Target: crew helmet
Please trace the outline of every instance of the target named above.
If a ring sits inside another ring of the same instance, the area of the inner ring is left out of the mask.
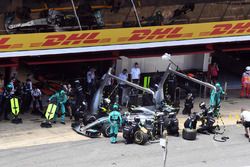
[[[61,94],[59,95],[65,95],[67,93],[63,90],[62,89],[59,93]]]
[[[104,98],[103,101],[105,104],[110,104],[111,100],[108,98]]]
[[[215,85],[216,89],[216,92],[220,91],[221,86],[220,83],[216,83]]]
[[[80,84],[80,81],[79,80],[75,80],[74,83],[76,84]]]
[[[248,71],[250,71],[250,66],[247,66],[245,70]]]
[[[199,105],[200,108],[202,109],[206,107],[206,103],[205,102],[201,102]]]
[[[118,112],[119,108],[118,104],[114,104],[112,107],[113,110],[117,110]]]
[[[13,88],[14,87],[10,84],[9,83],[6,87],[7,90],[12,90]]]
[[[215,86],[217,87],[221,87],[220,83],[216,83]]]

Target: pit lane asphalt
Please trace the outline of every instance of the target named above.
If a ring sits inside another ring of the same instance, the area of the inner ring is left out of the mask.
[[[47,144],[36,146],[26,147],[11,149],[0,150],[0,167],[58,167],[136,167],[161,167],[163,162],[163,150],[158,143],[142,146],[134,144],[129,145],[125,145],[122,138],[119,136],[119,143],[111,145],[108,138],[101,138],[86,140],[65,142],[61,143]],[[225,135],[230,137],[229,141],[222,143],[220,143],[213,140],[213,135],[198,135],[196,141],[190,141],[184,140],[180,137],[169,137],[168,150],[167,167],[245,167],[250,166],[250,143],[244,136],[244,130],[242,126],[238,125],[231,126],[227,126]]]
[[[38,116],[31,115],[27,113],[23,115],[21,113],[20,117],[23,118],[23,124],[19,124],[17,125],[13,124],[8,121],[0,121],[0,149],[7,149],[40,145],[56,143],[60,143],[71,142],[76,141],[89,140],[89,138],[76,134],[71,128],[70,123],[71,125],[70,119],[66,118],[67,125],[62,125],[58,123],[51,128],[41,128],[40,123],[45,119],[42,119]],[[226,100],[222,101],[222,105],[221,112],[225,125],[234,125],[239,118],[240,108],[243,107],[249,110],[249,99],[240,99],[236,97],[231,97]],[[198,112],[199,110],[198,104],[205,100],[208,105],[209,99],[196,98],[195,101],[193,112],[195,111]],[[183,124],[187,117],[186,115],[181,115],[182,107],[178,116],[180,129],[183,127]],[[181,107],[184,106],[183,101],[181,101]],[[222,123],[219,121],[220,125]]]

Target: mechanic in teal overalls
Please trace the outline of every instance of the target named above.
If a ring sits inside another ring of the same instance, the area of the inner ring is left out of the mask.
[[[60,91],[54,94],[49,98],[49,102],[53,99],[55,99],[56,100],[57,110],[54,117],[54,123],[56,123],[58,115],[59,107],[61,110],[61,124],[65,124],[65,105],[64,105],[67,101],[67,99],[68,101],[67,96],[64,90],[60,90]]]
[[[122,119],[121,115],[119,111],[119,107],[118,104],[114,104],[112,107],[112,111],[110,112],[108,120],[110,124],[110,142],[113,144],[117,142],[117,137],[118,131],[120,126],[122,126]]]
[[[221,99],[221,95],[224,95],[225,93],[222,88],[220,84],[218,83],[215,84],[216,90],[212,90],[210,97],[210,109],[212,109],[215,117],[218,117],[219,115],[220,107]]]

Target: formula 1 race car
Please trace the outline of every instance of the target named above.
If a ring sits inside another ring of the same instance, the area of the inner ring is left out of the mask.
[[[110,77],[119,81],[123,82],[129,86],[143,91],[152,94],[153,98],[152,101],[154,104],[152,108],[140,107],[132,107],[128,110],[131,114],[130,113],[131,120],[124,125],[127,129],[126,134],[129,134],[129,136],[134,136],[137,134],[141,134],[136,136],[148,136],[148,140],[154,140],[159,139],[162,135],[165,129],[169,135],[179,136],[178,127],[179,123],[176,117],[179,110],[178,108],[174,108],[164,103],[164,96],[163,85],[170,72],[180,76],[208,87],[215,88],[209,84],[203,82],[193,78],[187,76],[170,68],[171,63],[167,68],[167,69],[162,78],[156,91],[146,88],[144,88],[138,85],[125,80],[123,80],[116,76],[111,74],[112,68],[109,69],[108,73],[105,74],[99,88],[94,95],[90,108],[90,112],[86,112],[85,118],[95,118],[93,122],[86,122],[87,119],[79,125],[72,127],[75,131],[83,135],[91,136],[99,136],[103,132],[104,136],[109,136],[108,132],[108,117],[98,117],[99,109],[103,96],[103,90],[107,81]],[[133,122],[138,116],[140,120],[139,122]],[[143,143],[147,140],[142,139],[139,143]],[[133,141],[138,141],[135,137]],[[140,130],[140,133],[135,133]],[[94,135],[90,135],[91,132]],[[125,138],[128,138],[125,134]],[[146,135],[142,133],[148,134]]]
[[[40,18],[32,20],[30,16],[30,12],[29,10],[25,10],[26,16],[23,20],[22,18],[20,23],[14,23],[16,18],[16,12],[7,13],[5,16],[5,20],[4,23],[5,29],[8,34],[23,33],[47,32],[56,32],[68,30],[79,30],[79,25],[75,16],[76,15],[68,14],[64,14],[63,12],[49,9],[47,13],[43,14],[45,16]],[[90,29],[93,25],[97,28],[101,28],[105,25],[104,24],[101,12],[97,10],[87,15],[79,15],[80,22],[82,29]],[[21,19],[16,19],[19,20]]]

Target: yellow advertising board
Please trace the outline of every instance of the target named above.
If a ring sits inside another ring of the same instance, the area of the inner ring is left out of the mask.
[[[119,44],[130,44],[154,42],[175,41],[195,39],[201,39],[219,37],[228,37],[250,35],[250,20],[242,20],[238,21],[216,22],[208,23],[190,24],[147,27],[124,28],[97,30],[76,31],[64,32],[41,33],[29,34],[0,35],[0,52],[21,51],[39,50],[48,49],[73,48],[81,47],[94,46],[103,46]]]

